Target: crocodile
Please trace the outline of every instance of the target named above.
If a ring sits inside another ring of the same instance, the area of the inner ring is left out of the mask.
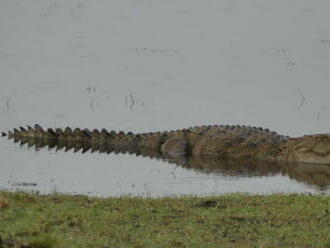
[[[273,161],[257,160],[245,157],[241,159],[237,158],[229,158],[218,156],[209,156],[205,155],[193,156],[167,156],[162,154],[161,150],[150,152],[136,149],[136,147],[125,147],[113,145],[109,145],[108,142],[92,142],[84,140],[82,142],[75,139],[65,139],[47,138],[34,135],[25,136],[19,135],[13,136],[15,130],[10,133],[9,138],[13,138],[14,142],[19,142],[21,146],[26,145],[33,148],[38,151],[43,148],[60,150],[87,153],[85,152],[114,153],[128,153],[164,161],[189,170],[194,170],[200,173],[218,175],[248,177],[261,177],[278,175],[287,176],[298,181],[317,188],[322,191],[329,189],[330,183],[330,166],[326,164],[298,163],[292,163],[284,161],[275,160]],[[281,137],[286,141],[287,137]]]
[[[281,161],[297,163],[326,164],[330,164],[330,134],[321,134],[307,135],[300,137],[292,137],[281,135],[274,131],[259,127],[254,127],[242,125],[218,125],[196,126],[184,129],[160,132],[140,133],[109,131],[105,129],[99,130],[95,129],[93,130],[67,127],[63,129],[61,128],[52,128],[44,129],[39,125],[35,123],[34,127],[29,126],[17,128],[6,132],[2,132],[2,136],[8,136],[8,138],[13,138],[17,141],[21,140],[32,139],[34,144],[40,144],[52,146],[71,148],[84,151],[92,148],[101,151],[125,152],[152,157],[183,159],[187,157],[206,156],[210,156],[218,158],[226,158],[267,161]]]

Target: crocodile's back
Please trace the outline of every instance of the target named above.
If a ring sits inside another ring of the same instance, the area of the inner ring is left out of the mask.
[[[188,131],[187,139],[191,149],[190,150],[193,155],[216,155],[222,157],[235,157],[239,158],[246,157],[251,157],[262,158],[266,156],[271,159],[278,154],[280,144],[286,141],[289,137],[281,135],[273,131],[261,128],[239,125],[214,125],[212,126],[200,126],[189,128]]]

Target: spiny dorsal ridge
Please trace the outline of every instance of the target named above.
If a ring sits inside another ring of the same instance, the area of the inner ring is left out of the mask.
[[[97,138],[101,138],[102,136],[99,131],[98,129],[94,129],[92,132],[92,137]]]
[[[121,136],[125,136],[125,132],[121,131],[119,131],[118,135]],[[149,132],[149,134],[150,134],[150,133]]]
[[[56,128],[55,131],[58,136],[61,135],[65,134],[64,133],[63,129],[61,128]]]
[[[91,131],[89,129],[85,128],[82,132],[83,132],[84,136],[91,137],[92,135]]]
[[[104,128],[101,130],[101,134],[107,137],[109,136],[109,132]]]
[[[73,136],[73,132],[71,128],[70,127],[66,127],[64,131],[64,134],[67,136]]]
[[[39,125],[37,124],[34,125],[36,131],[44,132],[43,128]]]
[[[52,136],[57,137],[58,136],[56,132],[51,128],[49,128],[47,129],[47,133],[48,133]]]
[[[74,135],[77,137],[83,137],[83,133],[82,130],[78,129],[80,128],[75,128],[73,131]]]
[[[111,129],[110,134],[111,136],[115,136],[117,134],[116,131],[112,130]]]

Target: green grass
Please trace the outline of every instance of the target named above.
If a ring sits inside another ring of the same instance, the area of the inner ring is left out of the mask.
[[[252,247],[330,247],[330,197],[319,195],[314,196],[302,195],[282,195],[278,194],[267,196],[233,194],[214,197],[190,197],[147,199],[126,197],[116,198],[94,198],[82,196],[71,196],[61,195],[39,196],[35,194],[0,192],[0,247],[42,248],[57,247],[98,247],[102,248],[127,247],[139,248],[144,247]]]

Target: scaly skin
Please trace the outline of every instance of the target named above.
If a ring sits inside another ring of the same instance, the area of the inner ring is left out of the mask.
[[[167,132],[142,133],[138,134],[120,132],[108,131],[104,129],[100,131],[96,130],[90,131],[87,129],[82,130],[78,128],[73,130],[68,127],[64,129],[51,129],[43,130],[37,123],[34,128],[30,127],[26,128],[15,129],[6,133],[2,132],[2,136],[6,136],[20,140],[33,138],[34,140],[50,146],[61,146],[76,148],[95,147],[99,150],[103,150],[132,153],[165,158],[182,158],[190,156],[213,156],[219,158],[250,159],[256,160],[271,161],[303,162],[307,163],[324,164],[330,164],[330,134],[324,134],[308,135],[297,138],[291,138],[287,136],[280,135],[267,129],[245,126],[216,125],[212,126],[198,126],[185,129]]]

